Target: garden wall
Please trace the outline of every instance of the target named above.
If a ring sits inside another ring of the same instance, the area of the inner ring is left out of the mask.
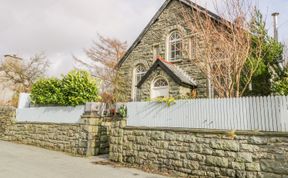
[[[15,118],[15,115],[16,111],[14,107],[4,106],[0,106],[0,138],[4,136],[4,134],[8,127],[12,124],[13,120],[11,119]]]
[[[26,123],[16,123],[9,127],[4,136],[3,140],[42,147],[48,149],[70,153],[80,155],[86,155],[87,151],[88,135],[89,131],[85,129],[85,125],[77,124],[64,124],[42,123]]]
[[[109,128],[113,119],[111,118],[101,118],[92,114],[87,113],[82,116],[80,122],[76,124],[58,123],[51,123],[29,122],[15,122],[15,108],[0,108],[0,139],[2,140],[9,141],[37,146],[53,150],[65,152],[75,154],[75,155],[90,156],[106,153],[108,153],[109,149],[109,139],[108,135],[110,130]]]
[[[266,132],[236,132],[236,136],[233,140],[234,134],[227,131],[211,130],[176,129],[166,128],[126,127],[125,121],[120,121],[113,124],[111,132],[109,157],[112,161],[128,163],[142,167],[142,166],[156,168],[162,172],[170,172],[176,174],[177,176],[214,177],[265,177],[269,178],[273,177],[280,178],[288,177],[288,133]]]

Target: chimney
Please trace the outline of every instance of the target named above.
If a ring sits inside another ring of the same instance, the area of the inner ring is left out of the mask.
[[[2,61],[8,64],[12,64],[15,65],[15,64],[20,66],[21,65],[23,64],[23,59],[19,57],[18,57],[15,55],[4,55],[4,60]]]
[[[278,22],[278,18],[279,14],[278,12],[274,12],[273,14],[272,12],[273,21],[274,37],[274,38],[278,43],[279,39],[279,34],[278,27],[279,29]],[[282,55],[280,59],[278,59],[278,65],[281,69],[282,71],[284,68],[284,64],[285,60],[283,60],[283,56]]]
[[[278,27],[278,19],[279,13],[278,12],[274,12],[273,14],[272,12],[273,22],[274,36],[274,38],[277,42],[279,40]]]

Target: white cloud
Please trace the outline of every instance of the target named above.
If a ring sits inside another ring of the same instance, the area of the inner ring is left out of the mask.
[[[161,5],[163,0],[158,1],[152,0],[139,0],[136,2],[132,0],[109,0],[105,1],[101,0],[48,0],[44,1],[30,0],[23,1],[15,0],[0,0],[0,22],[1,26],[0,31],[0,56],[7,54],[16,54],[23,57],[28,57],[40,51],[44,51],[51,62],[51,68],[49,72],[50,75],[58,75],[66,72],[73,68],[73,60],[71,55],[83,56],[83,48],[89,47],[93,39],[97,38],[97,32],[106,36],[119,38],[121,40],[128,41],[130,45]]]
[[[84,56],[82,49],[90,46],[93,39],[96,39],[98,33],[111,37],[115,37],[131,44],[136,38],[165,0],[81,0],[47,0],[43,1],[35,0],[27,0],[23,1],[15,0],[0,0],[0,56],[7,54],[15,54],[26,57],[34,54],[40,51],[45,51],[52,64],[49,73],[51,75],[58,75],[66,72],[73,68],[73,60],[71,55]],[[268,14],[270,18],[270,12],[276,10],[281,13],[280,20],[280,24],[288,20],[288,16],[287,12],[288,6],[288,2],[284,0],[277,0],[273,1],[265,0],[261,0],[261,9],[269,9]],[[285,34],[287,39],[288,29],[288,22],[279,29],[283,39]],[[212,8],[211,0],[198,0],[203,6]]]

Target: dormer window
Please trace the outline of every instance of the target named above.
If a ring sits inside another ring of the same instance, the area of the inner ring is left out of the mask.
[[[168,57],[170,62],[172,62],[176,61],[181,60],[182,56],[182,39],[180,33],[177,31],[175,31],[171,33],[169,37],[168,48],[168,55],[169,55]]]
[[[161,77],[154,79],[153,83],[152,81],[151,92],[151,97],[152,99],[160,97],[168,97],[169,95],[169,86],[168,82],[165,78]]]

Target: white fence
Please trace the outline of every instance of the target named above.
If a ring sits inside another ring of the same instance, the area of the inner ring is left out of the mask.
[[[288,131],[288,96],[281,97],[275,96],[277,97],[254,97],[244,98],[222,99],[208,99],[186,100],[180,100],[169,107],[164,103],[148,102],[135,102],[127,104],[128,112],[128,117],[127,121],[129,126],[163,127],[195,128],[221,129],[236,130],[249,130],[272,131]]]

